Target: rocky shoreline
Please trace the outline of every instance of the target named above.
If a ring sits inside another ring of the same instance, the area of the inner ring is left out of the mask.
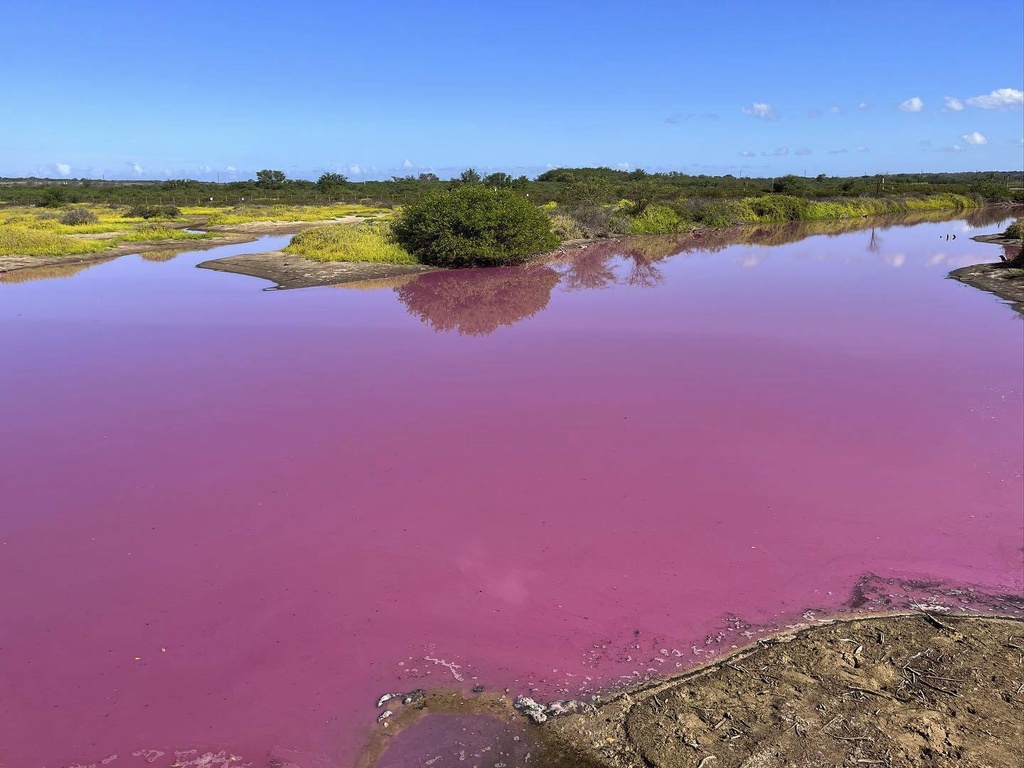
[[[948,274],[950,278],[984,291],[991,293],[1007,302],[1019,314],[1024,315],[1024,260],[1021,256],[1022,241],[1005,237],[1001,234],[974,236],[972,240],[1003,246],[1004,253],[1000,262],[971,265],[954,270]]]

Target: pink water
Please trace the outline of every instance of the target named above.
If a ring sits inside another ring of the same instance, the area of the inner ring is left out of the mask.
[[[585,693],[694,664],[785,622],[909,595],[908,579],[948,602],[1021,594],[1024,323],[995,297],[943,278],[951,267],[998,257],[998,248],[969,241],[971,225],[960,221],[885,229],[870,249],[868,231],[771,247],[736,246],[657,259],[615,257],[611,246],[550,267],[427,275],[393,290],[314,289],[266,292],[257,279],[193,269],[208,257],[280,246],[281,238],[153,263],[129,256],[62,278],[0,285],[0,765],[10,768],[103,764],[115,767],[198,763],[202,754],[225,752],[215,764],[266,766],[269,756],[304,767],[350,766],[376,720],[375,699],[386,690],[478,684],[548,697]],[[856,600],[869,573],[881,601]]]

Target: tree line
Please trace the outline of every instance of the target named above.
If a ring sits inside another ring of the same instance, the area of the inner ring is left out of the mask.
[[[532,179],[500,172],[484,174],[471,167],[449,180],[428,172],[379,180],[354,181],[339,172],[324,172],[316,181],[288,178],[282,170],[261,169],[253,180],[214,182],[185,179],[147,182],[127,182],[94,180],[0,179],[0,204],[60,205],[65,203],[162,204],[230,204],[359,202],[390,207],[409,203],[431,193],[468,184],[510,189],[539,205],[550,203],[573,206],[614,204],[628,199],[637,213],[655,203],[669,204],[684,199],[710,200],[733,199],[775,194],[812,200],[867,197],[884,198],[954,194],[970,196],[987,203],[1024,203],[1024,173],[1000,171],[849,176],[804,176],[752,177],[691,175],[679,172],[649,173],[641,169],[626,171],[602,167],[552,169]]]

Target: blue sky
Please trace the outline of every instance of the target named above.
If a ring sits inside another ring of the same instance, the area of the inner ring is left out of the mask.
[[[549,167],[586,165],[736,175],[818,174],[1019,169],[1024,165],[1024,5],[1017,0],[845,0],[719,0],[715,2],[567,2],[329,2],[81,0],[7,3],[0,26],[0,60],[6,77],[0,97],[0,176],[246,179],[262,168],[279,168],[292,177],[314,178],[327,169],[355,178],[380,178],[432,170],[444,178],[467,166],[533,176]]]

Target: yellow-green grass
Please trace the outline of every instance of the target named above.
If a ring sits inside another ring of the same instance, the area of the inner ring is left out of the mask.
[[[319,261],[337,261],[406,264],[417,264],[416,259],[391,240],[388,224],[336,224],[313,228],[297,235],[285,250],[290,253]]]
[[[204,216],[208,226],[219,226],[272,221],[294,222],[305,221],[320,221],[349,216],[369,217],[391,213],[386,209],[354,204],[317,205],[249,205],[230,208],[200,207],[185,207],[181,209],[182,214],[188,216]]]
[[[15,226],[22,228],[59,234],[94,234],[124,231],[146,221],[141,218],[124,216],[124,209],[100,205],[76,205],[71,207],[59,209],[45,209],[22,206],[10,207],[0,209],[0,227]],[[96,221],[84,224],[72,225],[61,223],[61,217],[72,209],[84,209],[96,217]]]
[[[57,256],[78,255],[102,252],[126,243],[174,240],[190,240],[204,238],[203,234],[191,233],[138,219],[125,217],[117,209],[107,206],[75,206],[85,208],[98,217],[96,222],[76,226],[61,224],[60,217],[66,210],[56,210],[15,207],[0,209],[0,256]],[[95,237],[105,234],[110,237]]]

